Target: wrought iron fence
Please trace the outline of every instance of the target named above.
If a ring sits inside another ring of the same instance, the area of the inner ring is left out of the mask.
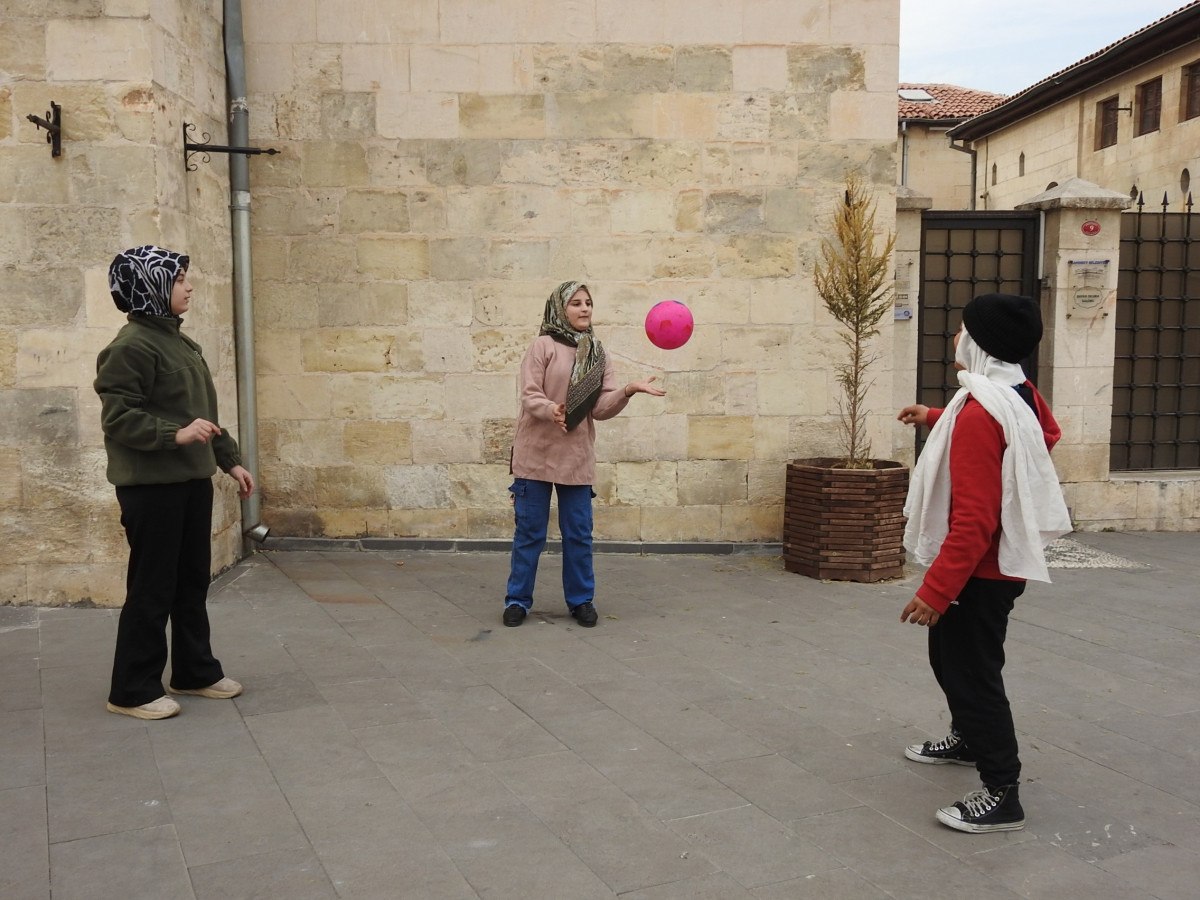
[[[1200,469],[1200,225],[1189,193],[1182,212],[1169,212],[1168,196],[1164,195],[1161,212],[1148,212],[1140,195],[1135,211],[1123,215],[1120,248],[1110,456],[1111,471]]]

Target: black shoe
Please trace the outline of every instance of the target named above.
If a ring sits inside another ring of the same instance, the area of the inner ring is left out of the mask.
[[[937,810],[936,817],[940,822],[956,830],[972,833],[983,833],[1022,829],[1025,824],[1023,810],[1019,801],[1017,784],[991,788],[985,787],[981,790],[969,793],[963,800]]]
[[[518,604],[510,604],[505,607],[502,618],[503,624],[508,627],[516,627],[521,625],[527,616],[527,610],[522,606]]]
[[[908,759],[927,764],[953,764],[975,766],[976,759],[958,733],[952,729],[949,735],[943,739],[935,742],[927,741],[922,744],[916,744],[906,747],[904,753]]]
[[[570,614],[582,627],[589,628],[594,627],[597,623],[598,619],[598,615],[592,602],[586,601],[570,609]]]

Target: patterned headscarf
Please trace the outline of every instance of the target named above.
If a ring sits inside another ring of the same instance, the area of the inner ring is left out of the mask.
[[[601,342],[595,338],[592,326],[583,332],[577,331],[569,324],[565,311],[566,304],[578,289],[590,291],[584,283],[569,281],[559,285],[547,300],[539,335],[548,335],[560,342],[576,348],[576,355],[569,384],[566,405],[566,424],[569,431],[587,417],[601,393],[605,364],[605,355]]]
[[[175,317],[171,310],[171,295],[177,275],[189,267],[189,257],[152,245],[146,245],[126,250],[115,257],[109,268],[109,285],[114,302],[120,311],[137,315],[164,317]]]

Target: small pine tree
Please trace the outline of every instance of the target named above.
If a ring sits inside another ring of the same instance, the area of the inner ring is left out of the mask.
[[[866,395],[873,382],[867,378],[868,369],[879,358],[870,348],[869,341],[880,334],[879,324],[892,307],[893,291],[886,283],[896,235],[887,234],[881,248],[877,248],[875,230],[875,201],[857,173],[849,173],[846,178],[844,200],[832,216],[832,235],[822,240],[821,257],[814,270],[814,279],[817,292],[830,314],[846,330],[839,335],[849,351],[848,359],[836,366],[837,379],[844,392],[839,408],[844,458],[842,465],[847,468],[872,468],[873,464],[866,423]]]

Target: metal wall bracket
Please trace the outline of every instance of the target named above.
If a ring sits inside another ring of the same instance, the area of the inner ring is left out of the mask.
[[[214,152],[247,155],[275,155],[281,152],[273,148],[237,147],[210,144],[211,136],[208,132],[202,132],[204,143],[195,143],[190,140],[190,132],[195,128],[194,124],[185,122],[182,126],[184,145],[185,171],[196,171],[198,166],[191,162],[191,157],[197,153],[202,156],[203,162],[207,163],[211,161],[210,153]]]
[[[46,139],[52,148],[52,157],[56,158],[61,156],[62,150],[61,106],[51,101],[51,108],[44,119],[31,114],[25,117],[36,125],[39,130],[44,128],[48,131]]]

